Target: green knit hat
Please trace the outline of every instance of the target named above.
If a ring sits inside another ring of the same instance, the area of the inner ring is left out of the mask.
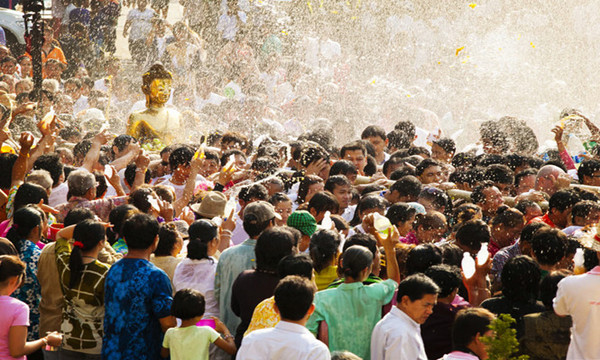
[[[287,225],[296,229],[300,231],[305,235],[312,236],[317,229],[317,223],[315,218],[308,211],[302,210],[293,212],[288,218],[287,221]]]

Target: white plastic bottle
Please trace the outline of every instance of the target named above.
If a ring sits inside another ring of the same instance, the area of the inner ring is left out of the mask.
[[[331,215],[330,211],[326,211],[324,216],[321,222],[320,228],[323,229],[327,230],[331,230],[333,225],[333,221],[331,219],[330,215]]]
[[[388,235],[389,237],[389,229],[390,229],[392,225],[390,221],[387,217],[383,216],[375,211],[374,216],[374,228],[381,234],[386,236],[383,238],[387,238]]]
[[[461,264],[461,265],[465,278],[469,279],[470,278],[474,275],[475,271],[475,262],[470,253],[468,252],[464,252],[463,257]]]
[[[582,248],[577,248],[573,259],[574,265],[574,273],[577,275],[582,274],[585,272],[584,261],[584,252]]]
[[[476,259],[477,257],[477,264],[480,266],[484,265],[488,260],[489,257],[488,244],[489,243],[485,242],[481,244],[481,248],[477,254]]]

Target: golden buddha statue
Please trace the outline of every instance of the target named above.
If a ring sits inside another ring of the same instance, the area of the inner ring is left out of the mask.
[[[142,142],[150,141],[154,139],[159,139],[163,144],[168,145],[178,141],[183,132],[180,127],[181,114],[176,110],[164,107],[171,94],[172,88],[172,74],[168,71],[160,64],[154,64],[142,77],[143,81],[142,90],[146,97],[146,109],[132,113],[129,117],[127,125],[127,134],[132,136]]]

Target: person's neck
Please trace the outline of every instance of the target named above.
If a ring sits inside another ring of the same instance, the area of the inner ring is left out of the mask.
[[[91,251],[85,252],[82,251],[81,256],[82,254],[82,262],[85,264],[93,262],[97,259],[99,251],[95,250]]]
[[[171,179],[171,182],[176,185],[184,185],[187,179],[180,175],[176,173],[174,173]]]
[[[128,254],[127,252],[126,258],[135,259],[142,259],[147,260],[149,261],[151,253],[152,253],[151,249],[129,249]]]
[[[449,296],[442,298],[438,298],[437,301],[439,303],[447,304],[451,304],[455,298],[455,297],[454,293]]]
[[[193,317],[195,318],[184,320],[182,320],[180,327],[181,328],[189,327],[192,326],[196,326],[196,325],[201,319],[201,317]]]
[[[10,296],[12,293],[12,291],[10,291],[9,286],[5,286],[1,288],[0,289],[0,296]]]
[[[308,317],[305,317],[300,320],[296,321],[295,321],[287,319],[281,319],[282,322],[286,322],[299,325],[304,327],[306,324],[308,320]]]
[[[566,226],[565,222],[561,221],[561,219],[556,216],[551,212],[548,213],[548,217],[558,228],[562,229],[566,227]]]

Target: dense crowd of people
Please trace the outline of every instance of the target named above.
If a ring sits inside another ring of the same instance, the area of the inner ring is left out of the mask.
[[[0,46],[0,206],[0,359],[412,359],[488,359],[491,325],[501,313],[512,316],[520,353],[535,359],[600,359],[595,327],[600,240],[596,227],[600,221],[600,128],[578,110],[566,109],[560,114],[561,124],[552,129],[555,147],[541,148],[534,131],[523,121],[509,116],[480,123],[478,141],[459,151],[432,113],[389,106],[376,121],[363,118],[365,104],[340,51],[349,48],[328,28],[317,37],[284,39],[273,16],[277,7],[239,2],[183,1],[187,22],[167,24],[168,2],[140,0],[129,2],[79,0],[53,8],[54,20],[44,28],[42,101],[33,91],[31,56]],[[161,97],[180,123],[166,134],[133,132],[131,120]],[[129,6],[123,36],[128,37],[131,63],[114,58],[117,18]],[[285,58],[291,47],[305,49],[303,60]],[[353,15],[351,7],[331,10]],[[369,44],[351,45],[364,50]]]

